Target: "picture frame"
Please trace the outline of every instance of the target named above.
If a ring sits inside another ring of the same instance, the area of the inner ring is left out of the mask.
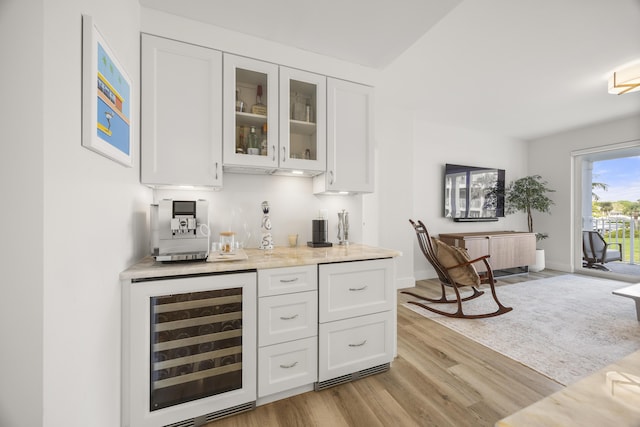
[[[82,146],[94,151],[127,167],[132,167],[132,145],[133,135],[131,117],[132,109],[132,86],[130,78],[96,26],[92,17],[88,15],[82,15]]]

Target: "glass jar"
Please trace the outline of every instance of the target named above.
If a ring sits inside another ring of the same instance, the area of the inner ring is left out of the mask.
[[[220,232],[219,236],[220,248],[220,253],[233,253],[235,250],[235,232]]]

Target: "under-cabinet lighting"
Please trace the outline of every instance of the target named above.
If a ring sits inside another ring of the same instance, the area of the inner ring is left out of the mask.
[[[347,191],[339,191],[338,194],[343,195],[347,195],[350,193]]]
[[[302,171],[298,170],[294,170],[290,172],[293,174],[298,175],[302,175],[305,173]]]

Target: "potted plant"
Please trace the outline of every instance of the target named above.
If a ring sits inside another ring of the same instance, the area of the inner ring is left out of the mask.
[[[550,213],[550,209],[554,202],[549,198],[547,194],[555,191],[547,187],[547,182],[543,180],[540,175],[533,175],[521,178],[511,182],[505,190],[505,210],[507,214],[522,212],[527,213],[528,231],[533,233],[533,224],[532,211],[537,211],[543,213]],[[536,249],[536,264],[528,267],[532,271],[540,271],[545,268],[544,255],[544,249]],[[537,242],[548,237],[547,233],[536,233],[536,240]]]

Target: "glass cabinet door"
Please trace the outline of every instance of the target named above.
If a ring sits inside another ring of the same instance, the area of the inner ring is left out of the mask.
[[[224,54],[224,61],[224,166],[245,166],[270,169],[278,168],[278,93],[277,88],[278,65],[229,54]]]
[[[326,77],[304,71],[280,67],[280,156],[279,169],[284,170],[299,170],[308,175],[314,175],[324,172],[326,168]]]

